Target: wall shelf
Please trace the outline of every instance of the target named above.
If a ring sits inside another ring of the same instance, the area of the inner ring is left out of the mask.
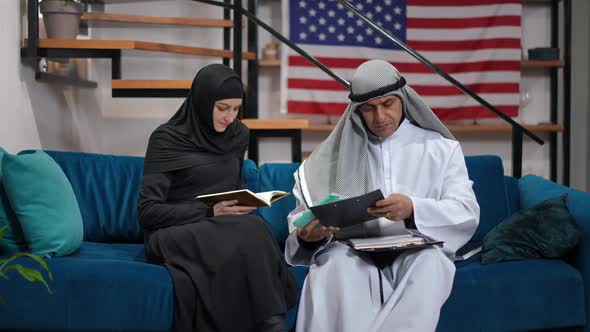
[[[485,125],[483,124],[469,125],[445,124],[448,129],[453,133],[511,133],[513,128],[509,125]],[[531,125],[524,125],[524,127],[534,132],[563,132],[564,128],[563,124],[537,124]],[[310,125],[308,128],[302,129],[306,132],[330,132],[336,125],[321,124],[323,125]]]
[[[214,49],[190,46],[178,45],[143,41],[127,40],[82,40],[74,39],[70,40],[64,39],[40,39],[38,45],[39,51],[59,49],[60,50],[110,50],[136,50],[160,52],[193,55],[229,58],[233,58],[233,54],[231,50]],[[244,52],[242,56],[244,60],[252,60],[256,59],[256,54],[252,52]],[[23,46],[26,50],[27,41],[26,39]]]
[[[565,63],[563,60],[521,60],[521,68],[556,68],[563,67]],[[281,65],[280,60],[276,60],[268,61],[262,60],[259,62],[259,66],[264,67],[280,67]]]
[[[81,20],[91,23],[96,22],[123,23],[150,24],[183,26],[210,27],[233,28],[233,20],[213,19],[202,19],[182,17],[161,17],[153,16],[131,15],[123,14],[101,13],[85,13],[81,16]]]

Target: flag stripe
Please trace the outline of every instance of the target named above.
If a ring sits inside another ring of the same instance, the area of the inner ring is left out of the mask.
[[[435,0],[437,1],[429,0],[407,0],[408,5],[417,6],[433,6],[433,4],[437,6],[471,6],[492,5],[496,5],[500,2],[497,0]],[[505,4],[515,4],[520,5],[522,4],[522,0],[504,0],[500,3]]]
[[[452,76],[463,84],[488,83],[513,82],[517,82],[520,77],[520,72],[516,71],[499,71],[495,72],[456,73]],[[429,85],[450,86],[453,85],[443,78],[433,73],[424,74],[402,73],[410,85]],[[288,71],[288,77],[303,79],[333,79],[317,68],[305,67],[289,66]],[[354,69],[346,69],[332,68],[332,71],[350,82],[354,73]]]
[[[458,41],[463,40],[486,39],[509,38],[519,34],[521,30],[520,27],[501,27],[479,28],[468,28],[459,30],[455,29],[415,29],[408,27],[407,34],[407,39],[417,41],[433,41],[433,38],[438,41]]]
[[[336,91],[348,91],[348,88],[347,88],[338,82],[333,80],[317,80],[295,79],[288,79],[288,88],[293,89],[335,90]],[[485,93],[514,93],[519,91],[519,85],[516,83],[480,83],[476,84],[471,84],[464,86],[468,89],[478,94]],[[455,86],[441,86],[419,85],[412,85],[412,88],[420,95],[440,96],[451,95],[463,95],[464,93]]]
[[[288,92],[288,97],[292,100],[312,102],[318,100],[318,96],[323,101],[331,103],[337,103],[348,99],[349,91],[321,90],[298,89],[292,88]],[[475,106],[480,105],[476,100],[466,95],[434,96],[422,95],[423,100],[431,107],[446,107],[469,106]],[[511,104],[516,96],[518,100],[518,93],[509,94],[503,93],[493,94],[495,93],[480,93],[480,97],[493,104]]]
[[[348,105],[347,103],[306,102],[302,101],[289,101],[288,104],[289,112],[301,114],[316,114],[318,113],[332,115],[340,115],[345,111]],[[468,106],[464,107],[440,108],[433,108],[434,113],[440,118],[447,120],[457,120],[464,119],[466,114],[479,118],[497,118],[497,116],[490,110],[482,106]],[[518,106],[510,105],[498,105],[497,108],[508,116],[513,117],[518,115]]]
[[[518,49],[520,53],[521,46],[520,39],[512,38],[491,38],[493,39],[475,40],[442,41],[407,41],[408,46],[418,51],[454,51],[455,57],[456,59],[456,51],[467,51],[489,49],[497,50],[500,49]]]
[[[432,61],[444,63],[455,63],[496,60],[511,60],[520,59],[521,55],[520,43],[518,39],[513,39],[518,46],[511,48],[498,47],[495,49],[489,49],[473,50],[469,52],[457,52],[456,42],[448,42],[448,50],[436,51],[420,51],[421,55]],[[333,58],[336,54],[339,58],[350,59],[382,59],[393,63],[408,62],[419,62],[405,51],[396,50],[375,49],[365,48],[356,48],[336,46],[331,47],[305,44],[300,44],[301,47],[316,58]],[[290,55],[299,56],[296,52],[289,49],[286,53]]]
[[[408,18],[407,25],[409,29],[425,28],[428,29],[436,29],[442,27],[446,29],[459,29],[479,27],[506,26],[521,27],[521,16],[488,16],[486,17],[478,17],[462,19],[434,18]]]
[[[348,105],[347,103],[340,103],[318,102],[294,101],[288,101],[288,106],[289,112],[295,113],[308,114],[315,114],[319,113],[324,114],[340,115],[345,111]]]
[[[438,108],[433,108],[434,113],[441,119],[450,120],[456,120],[465,119],[467,114],[469,118],[496,118],[498,117],[495,113],[488,109],[483,106],[468,106],[466,107]],[[518,115],[518,105],[494,105],[497,109],[501,111],[510,117],[514,117]]]
[[[448,73],[457,73],[481,71],[520,71],[521,61],[476,61],[478,62],[458,63],[438,63],[437,66]],[[351,59],[329,58],[317,58],[317,60],[330,68],[356,68],[368,59]],[[393,63],[401,73],[432,73],[432,70],[422,63]],[[303,57],[289,57],[289,66],[311,67],[316,68],[313,64]]]
[[[497,16],[512,16],[516,15],[521,16],[522,12],[522,6],[517,4],[497,5],[485,5],[468,7],[460,6],[437,6],[439,1],[433,1],[431,6],[414,6],[410,4],[407,7],[407,15],[408,19],[416,17],[417,18],[433,18],[437,19],[442,17],[447,18],[461,18],[459,19],[478,17],[483,17],[490,16],[491,13]]]

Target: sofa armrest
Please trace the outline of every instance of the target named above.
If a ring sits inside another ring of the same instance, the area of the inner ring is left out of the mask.
[[[529,208],[545,200],[550,198],[567,194],[568,198],[568,209],[574,218],[582,233],[582,238],[581,242],[572,254],[565,259],[578,270],[582,274],[586,303],[586,321],[590,323],[590,207],[590,193],[564,186],[535,175],[527,175],[519,180],[521,208]],[[590,332],[590,326],[587,326],[584,331]]]

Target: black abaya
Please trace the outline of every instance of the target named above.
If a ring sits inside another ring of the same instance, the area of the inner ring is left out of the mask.
[[[271,316],[282,314],[295,303],[296,282],[288,270],[282,254],[264,221],[253,215],[231,215],[213,216],[213,208],[193,200],[198,195],[244,188],[240,177],[241,165],[248,139],[247,129],[239,120],[235,120],[224,133],[216,133],[211,123],[212,99],[223,82],[237,77],[227,66],[213,65],[204,68],[196,77],[190,94],[181,108],[169,122],[159,127],[150,138],[138,205],[140,223],[145,233],[146,256],[149,261],[164,265],[171,273],[175,290],[174,331],[254,331],[259,323]]]

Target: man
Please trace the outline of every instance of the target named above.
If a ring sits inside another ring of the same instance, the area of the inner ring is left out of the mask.
[[[455,251],[465,244],[475,232],[479,219],[479,209],[467,172],[462,151],[459,144],[394,67],[385,61],[373,60],[364,63],[357,68],[351,84],[350,104],[332,133],[311,155],[295,174],[296,184],[293,192],[297,200],[297,208],[289,214],[290,234],[287,240],[285,256],[291,265],[309,265],[309,273],[304,285],[297,318],[297,332],[396,331],[435,332],[441,308],[451,292],[455,269],[452,259]],[[435,246],[420,250],[409,250],[389,259],[356,251],[334,239],[332,235],[349,236],[360,230],[315,226],[322,221],[317,219],[302,229],[294,229],[293,221],[302,213],[332,192],[351,197],[366,193],[380,188],[386,198],[377,202],[368,212],[380,218],[363,224],[361,231],[372,236],[398,234],[406,228],[414,228],[425,235],[445,243],[442,249]]]

